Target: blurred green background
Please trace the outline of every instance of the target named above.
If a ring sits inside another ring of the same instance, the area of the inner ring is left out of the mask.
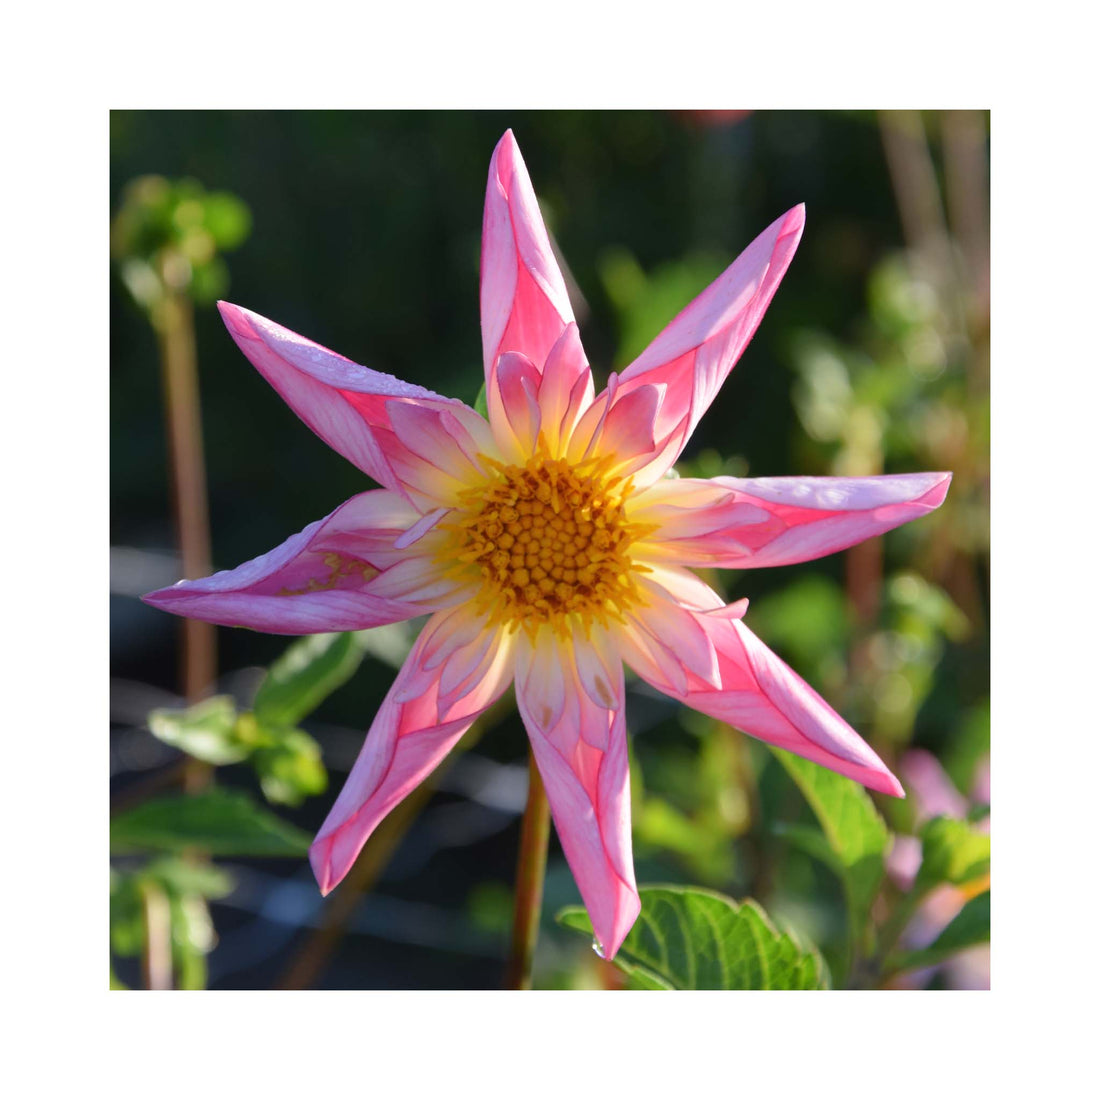
[[[111,291],[112,801],[120,813],[172,788],[180,750],[148,730],[151,708],[181,706],[178,620],[140,604],[139,594],[179,579],[157,335],[149,322],[157,290],[142,265],[164,236],[141,212],[164,208],[182,270],[161,266],[193,302],[214,569],[228,568],[269,549],[367,486],[362,475],[305,428],[234,347],[210,302],[221,295],[368,366],[473,403],[482,379],[477,286],[482,213],[489,156],[506,127],[514,129],[550,229],[564,259],[583,340],[599,380],[627,363],[772,220],[800,201],[808,205],[805,237],[761,328],[697,430],[680,470],[698,475],[867,474],[946,468],[956,475],[944,508],[861,549],[802,566],[707,577],[731,598],[750,597],[747,623],[816,687],[903,773],[936,762],[936,782],[976,818],[988,803],[989,689],[988,598],[988,115],[969,112],[120,112],[111,115],[111,212],[115,219]],[[365,894],[336,915],[322,904],[304,859],[249,856],[218,861],[228,877],[192,889],[210,905],[186,927],[216,989],[304,984],[330,988],[495,988],[507,947],[511,881],[524,794],[526,742],[518,717],[508,712],[442,776],[424,807],[401,831]],[[829,953],[843,919],[839,884],[775,826],[807,812],[773,758],[756,743],[629,684],[628,717],[637,774],[634,830],[638,881],[700,883],[738,898],[751,894]],[[274,801],[272,813],[309,834],[321,824],[416,626],[363,639],[359,670],[302,722],[330,772],[327,792]],[[596,959],[551,920],[556,909],[579,898],[554,840],[535,984],[560,987],[607,983]],[[286,648],[288,639],[218,628],[218,691],[248,708],[262,673]],[[218,782],[271,802],[261,767],[230,762]],[[910,984],[981,985],[983,959],[928,972]],[[923,811],[920,797],[878,805],[899,834],[912,834]],[[121,983],[142,984],[133,943],[117,933],[112,965]],[[133,917],[122,886],[113,894],[113,928]],[[113,862],[123,879],[142,864],[123,852]]]

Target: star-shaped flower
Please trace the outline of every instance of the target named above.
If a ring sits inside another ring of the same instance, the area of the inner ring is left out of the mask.
[[[488,421],[461,403],[358,365],[238,306],[220,303],[222,315],[238,346],[310,428],[384,488],[362,492],[272,551],[234,569],[152,593],[146,601],[168,611],[221,624],[289,634],[363,629],[427,614],[429,619],[381,707],[350,775],[313,844],[311,860],[323,893],[340,883],[381,818],[436,766],[469,727],[512,683],[563,848],[605,954],[613,957],[640,910],[632,863],[623,661],[652,686],[715,718],[891,795],[903,795],[899,782],[841,717],[742,623],[747,600],[729,605],[691,570],[786,565],[833,553],[920,516],[942,503],[951,475],[928,473],[862,478],[675,479],[666,476],[760,322],[801,238],[805,211],[799,205],[775,221],[598,396],[521,154],[510,130],[497,145],[490,167],[482,239],[481,311]]]

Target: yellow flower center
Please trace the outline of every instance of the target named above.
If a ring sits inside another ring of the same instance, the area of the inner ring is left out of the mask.
[[[524,466],[506,465],[485,459],[497,476],[487,485],[462,493],[459,517],[450,527],[457,535],[456,558],[467,567],[475,565],[485,582],[478,602],[494,622],[508,621],[525,627],[532,636],[545,623],[565,637],[573,624],[587,631],[593,621],[606,625],[609,619],[623,620],[623,610],[643,602],[634,578],[638,572],[649,572],[630,558],[629,547],[653,528],[627,522],[622,502],[632,489],[630,481],[604,475],[610,460],[588,460],[577,465],[550,457],[542,446]]]

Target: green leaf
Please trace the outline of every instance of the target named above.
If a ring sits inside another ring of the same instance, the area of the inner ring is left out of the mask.
[[[986,891],[967,902],[934,942],[926,948],[899,954],[888,962],[887,969],[895,973],[937,965],[964,949],[990,941],[990,891]]]
[[[293,643],[270,668],[257,693],[253,707],[256,717],[262,725],[293,726],[313,710],[329,695],[349,679],[362,661],[364,649],[353,632],[306,636]]]
[[[485,419],[488,420],[487,390],[483,383],[474,402],[474,410]]]
[[[251,229],[251,213],[248,206],[235,195],[225,192],[214,192],[205,196],[203,203],[203,222],[220,249],[230,250],[236,248],[247,238]]]
[[[889,839],[889,832],[866,790],[859,784],[791,753],[773,748],[773,753],[800,789],[818,820],[827,843],[835,858],[830,864],[841,876],[849,911],[849,926],[853,945],[862,946],[872,903],[881,883],[884,871],[884,858]]]
[[[989,872],[990,866],[990,837],[988,833],[981,832],[966,821],[937,816],[925,824],[920,833],[922,845],[922,861],[913,889],[919,894],[943,882],[959,885],[969,882]]]
[[[326,788],[328,779],[318,744],[301,729],[271,732],[271,743],[256,750],[251,762],[259,775],[263,793],[269,801],[298,807],[306,796],[320,793]]]
[[[149,801],[113,819],[110,826],[111,852],[117,854],[135,851],[175,851],[193,846],[221,856],[273,856],[300,857],[308,852],[310,836],[259,806],[245,793],[215,787],[194,796],[169,796]]]
[[[827,989],[828,981],[824,963],[815,949],[805,950],[793,937],[776,929],[760,906],[752,899],[739,903],[714,892],[689,887],[657,886],[640,889],[641,913],[613,962],[630,977],[632,988],[661,989]],[[592,938],[592,925],[584,908],[568,907],[557,914],[557,923]]]
[[[168,708],[155,710],[148,715],[148,726],[154,736],[200,760],[216,765],[235,763],[245,758],[249,748],[240,742],[236,734],[237,713],[235,704],[231,696],[214,696],[185,709]]]
[[[148,863],[139,874],[145,877],[155,879],[170,897],[181,897],[192,895],[207,898],[223,898],[233,890],[233,878],[228,872],[207,862],[171,855],[157,858]]]

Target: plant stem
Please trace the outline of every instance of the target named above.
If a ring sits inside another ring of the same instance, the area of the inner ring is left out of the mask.
[[[166,416],[170,446],[173,503],[184,577],[188,579],[200,578],[211,571],[210,539],[192,303],[181,293],[168,290],[153,317],[160,348]],[[189,703],[198,701],[208,693],[216,677],[215,628],[210,624],[191,619],[183,619],[182,673],[184,694]]]
[[[168,899],[161,888],[154,882],[145,882],[142,887],[142,900],[145,937],[142,955],[142,971],[145,988],[151,990],[166,990],[172,987],[171,919]]]
[[[519,855],[517,864],[512,945],[503,987],[510,989],[531,989],[533,962],[541,913],[550,826],[550,810],[544,786],[532,751],[529,757],[529,786],[527,803],[522,823]]]

